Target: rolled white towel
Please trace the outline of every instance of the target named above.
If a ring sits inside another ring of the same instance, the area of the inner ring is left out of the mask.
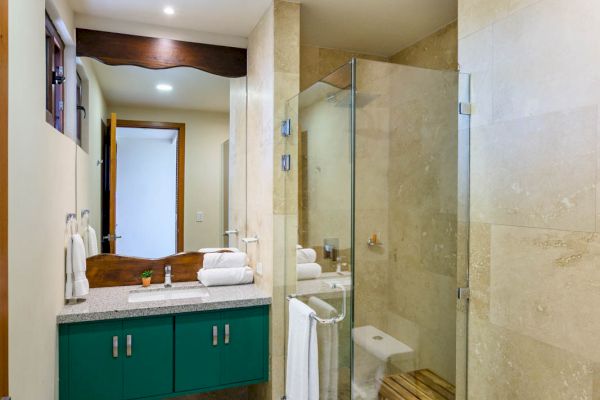
[[[300,280],[316,279],[316,278],[320,277],[321,273],[322,273],[322,269],[320,265],[316,263],[306,263],[302,264],[297,264],[297,279]]]
[[[238,252],[234,253],[210,253],[204,254],[203,262],[203,266],[205,269],[224,268],[242,268],[248,265],[248,261],[247,254],[242,252]]]
[[[253,270],[246,266],[241,268],[204,269],[200,269],[197,274],[198,279],[204,286],[219,286],[234,285],[249,284],[253,282]]]
[[[313,262],[315,262],[317,258],[317,254],[315,250],[310,248],[304,248],[300,249],[297,249],[297,264],[315,263]]]
[[[212,253],[224,251],[235,252],[240,252],[240,250],[236,248],[230,247],[228,248],[203,248],[199,249],[199,252],[206,253]]]

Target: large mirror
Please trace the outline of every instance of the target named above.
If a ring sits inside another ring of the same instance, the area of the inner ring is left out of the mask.
[[[135,257],[158,258],[178,253],[210,248],[239,247],[245,233],[246,213],[246,78],[224,78],[191,68],[175,68],[154,70],[131,66],[111,66],[83,56],[78,61],[78,116],[81,128],[81,144],[77,150],[77,206],[89,256],[106,253]]]

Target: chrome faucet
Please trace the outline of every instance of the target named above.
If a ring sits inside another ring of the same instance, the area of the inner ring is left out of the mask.
[[[165,276],[164,287],[167,288],[172,287],[172,282],[171,280],[172,276],[171,271],[171,267],[170,265],[166,265],[165,268]]]

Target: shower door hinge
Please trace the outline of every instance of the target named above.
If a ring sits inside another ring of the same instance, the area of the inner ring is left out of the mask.
[[[285,137],[287,137],[291,135],[291,119],[287,119],[281,122],[281,135]]]
[[[285,172],[290,171],[291,167],[291,155],[289,154],[283,154],[281,158],[281,170]]]
[[[468,300],[470,297],[470,289],[467,287],[463,287],[465,288],[458,288],[457,291],[457,298],[460,300]]]
[[[471,115],[471,103],[467,102],[459,102],[459,114],[464,115]]]

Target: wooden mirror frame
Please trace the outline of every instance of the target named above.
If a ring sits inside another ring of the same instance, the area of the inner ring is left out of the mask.
[[[76,33],[76,53],[78,57],[89,57],[108,65],[130,65],[153,69],[164,69],[178,67],[192,67],[212,74],[232,78],[247,76],[247,50],[243,48],[230,47],[183,41],[100,31],[77,28]]]

